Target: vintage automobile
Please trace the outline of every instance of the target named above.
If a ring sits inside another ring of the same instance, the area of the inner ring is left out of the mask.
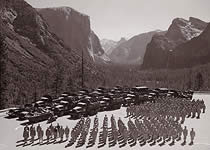
[[[158,91],[159,95],[159,97],[167,97],[167,95],[169,91],[169,89],[165,88],[158,88],[154,90]]]
[[[126,94],[124,97],[123,106],[127,106],[126,107],[130,105],[135,103],[135,100],[136,96],[133,92],[132,94],[130,93]]]
[[[42,100],[38,100],[40,101],[35,102],[35,106],[38,107],[40,107],[45,106],[45,102]]]
[[[100,105],[99,110],[101,112],[107,110],[108,103],[105,101],[101,100],[100,102],[99,100],[99,107]]]
[[[26,116],[29,122],[31,123],[35,123],[43,121],[48,120],[49,117],[53,115],[52,114],[51,112],[37,113],[38,112],[31,114],[33,115],[27,116]]]
[[[77,120],[75,119],[79,119],[83,116],[84,116],[86,109],[80,106],[77,106],[75,107],[71,110],[69,111],[70,117],[70,119]]]
[[[141,94],[143,95],[148,93],[149,92],[149,88],[145,86],[137,86],[133,88],[131,88],[131,92],[132,91],[136,93]]]
[[[194,92],[191,90],[186,90],[188,91],[184,91],[183,94],[183,96],[184,94],[187,99],[192,99],[193,95]]]
[[[24,109],[18,108],[13,108],[11,109],[7,112],[8,118],[14,118],[19,117],[19,114],[24,111]]]
[[[27,116],[31,114],[30,113],[26,111],[22,111],[24,112],[20,112],[18,116],[18,120],[23,121],[23,120],[27,120]]]
[[[90,102],[87,106],[85,115],[90,116],[96,115],[99,111],[100,109],[100,103],[98,102]]]
[[[69,113],[68,105],[62,104],[58,104],[60,105],[55,106],[53,110],[55,116],[56,115],[59,117],[66,115],[70,114]]]
[[[53,115],[49,117],[47,121],[48,124],[53,122],[57,120],[55,119],[59,118],[55,115]]]
[[[123,99],[123,97],[116,97],[118,98],[113,98],[113,99],[110,103],[111,109],[114,110],[120,109],[122,105]]]

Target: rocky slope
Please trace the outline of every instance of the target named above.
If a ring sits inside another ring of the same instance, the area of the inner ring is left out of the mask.
[[[102,46],[102,47],[107,55],[110,55],[112,53],[113,49],[114,49],[120,45],[121,44],[127,41],[126,40],[125,38],[122,38],[118,41],[116,41],[107,39],[103,39],[100,41]]]
[[[198,36],[187,42],[182,44],[175,48],[174,52],[172,54],[171,58],[169,62],[169,67],[173,68],[177,68],[192,67],[198,65],[206,64],[210,62],[210,24],[208,24],[208,25],[204,31]]]
[[[145,33],[135,36],[127,41],[122,43],[112,50],[112,51],[109,56],[112,62],[120,64],[142,64],[144,55],[145,54],[146,46],[151,40],[153,35],[157,33],[159,34],[163,34],[162,33],[161,31],[153,31],[151,32]]]
[[[169,61],[171,58],[173,54],[174,49],[181,44],[185,43],[190,40],[200,35],[206,27],[207,23],[196,18],[190,17],[189,20],[181,19],[183,18],[178,18],[174,19],[167,32],[163,35],[155,35],[153,36],[151,41],[147,46],[142,67],[146,69],[151,68],[157,68],[155,69],[161,68],[165,68],[169,67]]]
[[[68,7],[59,7],[57,8],[51,8],[37,9],[38,11],[44,18],[47,22],[51,31],[55,33],[59,38],[63,39],[64,43],[69,47],[72,49],[74,49],[79,52],[80,54],[82,49],[84,50],[85,54],[86,57],[95,61],[97,59],[94,57],[101,58],[100,61],[107,61],[107,58],[106,60],[102,59],[104,58],[104,51],[101,46],[98,38],[96,34],[91,30],[90,25],[90,21],[89,16],[88,16]]]
[[[76,82],[80,75],[79,70],[81,62],[81,57],[75,49],[77,43],[70,48],[68,48],[62,40],[53,33],[50,30],[49,26],[38,12],[23,0],[1,0],[0,11],[0,30],[4,37],[7,45],[7,52],[8,58],[6,66],[7,70],[7,93],[5,98],[8,102],[6,103],[16,104],[25,103],[34,100],[34,98],[47,93],[55,93],[55,87],[58,93],[68,89],[73,86],[73,82]],[[97,79],[96,74],[99,74],[92,63],[91,63],[86,59],[85,69],[89,73],[90,81],[93,76],[95,82]],[[82,22],[84,24],[89,21],[86,16]],[[88,39],[83,38],[83,42],[88,44]],[[81,49],[87,45],[81,45]],[[75,36],[80,34],[75,32]],[[73,40],[72,43],[77,42]]]

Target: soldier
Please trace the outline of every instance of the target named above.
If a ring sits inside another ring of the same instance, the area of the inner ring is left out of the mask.
[[[59,132],[60,130],[60,126],[58,122],[57,125],[58,126],[56,126],[58,134],[58,139],[60,136]]]
[[[29,131],[28,123],[27,125],[26,123],[25,130]]]
[[[56,127],[55,127],[53,132],[54,136],[54,141],[56,141],[57,137],[57,133],[58,131]]]
[[[197,115],[197,117],[195,118],[200,119],[201,110],[199,104],[196,109]]]
[[[41,131],[42,129],[40,127],[38,130],[37,128],[37,133],[39,141],[39,144],[41,144]]]
[[[63,142],[64,130],[62,125],[60,128],[60,134],[61,142]]]
[[[192,118],[195,118],[197,110],[197,106],[195,105],[193,105],[192,110],[192,115],[193,113]]]
[[[37,133],[40,133],[41,129],[40,123],[39,125],[38,123],[37,129]]]
[[[30,134],[32,132],[33,128],[33,123],[30,128]]]
[[[162,131],[163,133],[162,132],[163,140],[164,145],[166,141],[167,136],[168,138],[167,131],[168,130],[164,130]]]
[[[98,116],[96,115],[94,120],[94,124],[98,123]]]
[[[205,113],[206,107],[206,106],[203,100],[201,102],[201,108],[203,109],[203,113]]]
[[[46,131],[47,143],[48,144],[49,143],[50,135],[51,135],[50,131],[50,127],[48,127]]]
[[[23,132],[24,144],[25,145],[26,144],[29,137],[29,130],[26,130],[29,128],[25,127]]]
[[[186,143],[186,140],[188,133],[187,127],[185,125],[183,132],[184,139],[184,143]]]
[[[43,141],[44,132],[41,128],[40,135],[40,141],[42,145]]]
[[[182,125],[185,121],[185,116],[186,118],[185,111],[186,110],[182,110],[181,116],[182,120],[181,118],[181,123]]]
[[[107,115],[105,115],[104,120],[107,121],[108,119]]]
[[[31,142],[34,143],[34,139],[36,134],[35,127],[33,127],[33,124],[30,128],[30,130]]]
[[[64,130],[67,141],[69,137],[69,134],[70,130],[69,130],[68,126],[66,126],[65,130]]]
[[[183,131],[182,127],[179,123],[177,126],[177,130],[178,134],[177,140],[181,140],[181,136]]]
[[[177,139],[177,129],[176,131],[173,127],[172,130],[172,142],[174,145],[175,142],[176,137]]]
[[[190,132],[191,142],[192,145],[194,140],[195,134],[195,132],[193,128],[192,129]]]
[[[50,126],[49,125],[50,134],[50,138],[52,138],[53,134],[54,126],[53,128],[52,122]]]

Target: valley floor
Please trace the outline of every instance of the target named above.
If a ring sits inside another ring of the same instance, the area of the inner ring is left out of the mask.
[[[119,149],[123,150],[128,149],[137,149],[148,150],[152,149],[159,150],[169,150],[167,149],[174,150],[210,150],[210,131],[209,127],[210,123],[210,110],[209,112],[210,104],[210,94],[206,94],[198,93],[199,94],[194,94],[193,99],[204,99],[205,103],[207,107],[206,109],[206,113],[201,115],[201,119],[193,119],[187,118],[183,126],[187,126],[189,130],[194,127],[196,134],[194,145],[190,146],[188,145],[190,138],[188,135],[187,140],[187,145],[181,146],[182,141],[176,142],[174,146],[169,146],[168,143],[165,145],[160,147],[159,145],[150,146],[147,144],[142,147],[138,144],[134,147],[131,148],[128,144],[124,148],[119,148],[118,144],[111,148],[108,147],[108,143],[103,147],[99,149],[103,150],[110,149],[116,150],[114,149]],[[23,147],[21,142],[17,142],[22,140],[23,128],[20,124],[20,122],[15,119],[5,119],[6,114],[3,111],[0,115],[0,150],[17,150],[15,149],[22,150],[55,150],[72,149],[76,149],[81,150],[86,149],[87,142],[83,147],[79,148],[75,148],[77,141],[72,147],[65,148],[68,142],[66,142],[59,144],[51,144],[47,145],[45,144],[41,146],[37,145],[38,141],[36,141],[34,146],[31,145]],[[102,127],[102,123],[105,113],[109,118],[108,122],[110,128],[110,118],[113,113],[117,121],[120,116],[125,124],[127,124],[128,119],[123,117],[127,116],[126,115],[126,111],[124,107],[119,110],[106,112],[102,112],[98,114],[99,121],[99,133],[102,129],[100,127]],[[67,119],[68,116],[57,119],[58,120],[52,124],[57,125],[57,121],[61,125],[65,127],[67,124],[71,130],[75,126],[78,121],[71,120]],[[87,149],[93,150],[98,149],[98,144],[99,142],[98,135],[96,141],[96,146]],[[45,131],[48,126],[50,126],[44,122],[40,123],[42,127]],[[94,116],[89,118],[91,118],[90,130],[93,126],[93,122]],[[89,135],[86,137],[89,138]]]

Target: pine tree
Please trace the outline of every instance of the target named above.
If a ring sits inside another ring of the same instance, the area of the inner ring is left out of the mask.
[[[201,73],[198,73],[196,76],[196,87],[195,88],[196,90],[200,90],[203,86],[204,82],[203,77]]]
[[[55,95],[56,98],[58,95],[62,90],[63,83],[64,77],[64,69],[60,62],[59,61],[57,62],[56,63],[54,76],[54,80],[52,84],[52,89]]]
[[[6,73],[7,57],[7,47],[4,41],[4,38],[2,34],[0,32],[0,109],[1,109],[5,108],[6,102],[5,98],[6,86],[7,82],[6,81]]]

